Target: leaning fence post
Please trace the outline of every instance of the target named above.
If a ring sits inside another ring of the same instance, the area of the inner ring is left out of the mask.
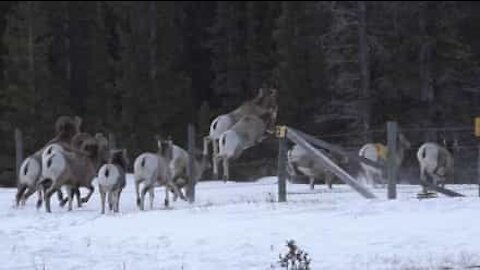
[[[397,138],[397,123],[390,120],[387,124],[387,145],[388,149],[387,164],[388,186],[388,199],[396,199],[396,194],[397,172],[396,160]]]
[[[188,168],[189,184],[188,182],[187,196],[191,204],[195,201],[195,184],[196,179],[194,179],[194,167],[195,135],[195,130],[193,125],[189,123],[188,128],[188,151],[189,155]]]
[[[21,163],[23,160],[23,148],[22,133],[20,129],[16,128],[14,134],[15,141],[16,159],[16,174],[17,180],[19,174]]]
[[[277,174],[278,178],[278,202],[286,202],[286,177],[287,155],[287,143],[286,134],[287,130],[286,126],[278,126],[276,129],[276,135],[278,139],[279,144],[278,153]]]

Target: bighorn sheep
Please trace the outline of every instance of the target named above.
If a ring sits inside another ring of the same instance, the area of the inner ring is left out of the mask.
[[[221,135],[219,143],[219,153],[214,160],[214,168],[217,161],[223,160],[223,175],[225,181],[229,179],[229,160],[233,160],[238,158],[244,150],[253,146],[260,142],[265,138],[267,131],[267,125],[275,112],[268,112],[260,117],[253,115],[248,115],[244,116],[234,125],[228,130]]]
[[[244,116],[249,115],[254,115],[259,116],[272,111],[272,107],[276,107],[276,101],[277,89],[268,89],[260,88],[256,97],[244,103],[236,109],[226,114],[220,115],[213,120],[210,126],[209,136],[204,137],[204,155],[208,155],[208,144],[212,143],[213,152],[212,156],[213,170],[214,178],[218,177],[218,168],[215,159],[219,152],[218,142],[222,134],[229,129]],[[272,129],[271,122],[267,122],[267,129]]]
[[[287,169],[290,176],[301,175],[303,174],[309,178],[310,189],[314,190],[315,179],[323,178],[326,184],[331,190],[334,177],[334,174],[325,168],[321,162],[313,155],[304,148],[299,145],[295,144],[288,152],[287,157],[288,161],[287,165]],[[338,159],[332,154],[326,152],[322,150],[323,153],[331,159],[337,162],[344,161]]]
[[[42,189],[45,202],[46,211],[51,213],[50,204],[50,198],[53,193],[64,185],[67,187],[69,205],[67,210],[72,211],[73,194],[81,187],[86,187],[89,191],[88,195],[80,200],[76,199],[80,208],[82,202],[86,204],[93,193],[94,189],[92,182],[99,166],[99,158],[100,154],[98,142],[92,137],[87,139],[83,142],[81,147],[82,153],[76,152],[69,152],[63,151],[55,152],[42,162],[42,176],[39,184]]]
[[[126,149],[120,150],[111,150],[110,155],[108,162],[102,166],[99,170],[97,179],[98,183],[98,187],[100,195],[101,201],[101,213],[104,214],[105,212],[105,200],[108,194],[108,204],[110,211],[119,212],[119,206],[120,196],[122,191],[126,184],[126,171],[128,163]]]
[[[53,144],[47,147],[42,154],[42,161],[48,160],[48,158],[56,152],[63,150],[72,151],[83,156],[88,156],[89,154],[81,150],[83,143],[88,140],[96,140],[98,147],[98,155],[97,166],[98,166],[107,162],[107,158],[104,157],[108,155],[108,142],[102,133],[97,133],[94,138],[91,134],[83,132],[79,132],[72,138],[71,143],[72,148],[69,150],[55,144]],[[79,187],[71,186],[66,188],[77,197],[77,205],[80,209],[81,205],[80,196],[80,192]],[[64,200],[59,194],[60,206],[64,207],[63,206],[69,201],[68,195]],[[37,207],[38,209],[41,205],[42,202],[41,197],[37,203]],[[43,189],[39,189],[40,191]]]
[[[80,117],[75,117],[74,119],[68,116],[60,116],[55,123],[56,137],[50,140],[46,145],[36,152],[28,157],[22,162],[19,173],[16,198],[16,206],[20,204],[25,205],[26,200],[37,190],[37,184],[41,175],[42,165],[42,152],[50,145],[57,144],[57,147],[63,148],[68,151],[72,151],[76,148],[72,146],[72,140],[75,135],[79,133],[82,120]],[[60,201],[63,202],[63,196],[60,189],[57,194]],[[41,194],[39,190],[38,194],[40,199],[37,202],[37,208],[41,202]]]
[[[165,186],[165,198],[164,205],[168,207],[169,205],[169,187],[179,196],[178,188],[174,185],[172,185],[170,168],[169,164],[172,157],[172,146],[173,144],[171,140],[159,142],[159,148],[158,153],[144,153],[139,155],[134,162],[134,176],[136,195],[136,203],[140,210],[144,210],[145,193],[149,192],[150,202],[150,209],[153,209],[154,191],[155,186]],[[140,184],[143,183],[142,190],[140,194]]]
[[[431,177],[435,186],[440,184],[443,188],[447,181],[452,181],[454,176],[454,160],[452,154],[445,148],[436,143],[430,142],[425,143],[418,149],[417,156],[420,166],[420,177],[422,181],[426,182],[427,175]],[[424,192],[426,192],[426,188],[424,185],[423,188]]]
[[[375,162],[379,162],[381,164],[386,164],[388,149],[385,145],[378,143],[368,143],[361,148],[359,152],[359,156],[369,159]],[[366,183],[372,183],[374,187],[378,183],[384,185],[386,181],[385,180],[384,171],[382,170],[363,163],[361,163]],[[397,140],[396,159],[396,165],[398,169],[401,165],[404,157],[404,153],[406,149],[410,148],[411,145],[404,135],[400,133]]]
[[[176,186],[180,194],[181,199],[186,200],[185,194],[181,190],[186,188],[190,177],[188,173],[188,168],[189,156],[187,151],[177,145],[173,144],[172,153],[172,158],[169,164],[170,169],[172,177],[172,184]],[[193,181],[198,181],[201,177],[203,173],[210,165],[207,160],[207,156],[204,152],[200,161],[194,158],[193,169]],[[178,197],[176,192],[172,190],[174,194],[173,200],[176,201]]]

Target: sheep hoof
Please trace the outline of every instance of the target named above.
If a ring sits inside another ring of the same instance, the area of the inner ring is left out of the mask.
[[[169,205],[169,201],[167,200],[166,201],[165,199],[164,204],[167,208]]]
[[[68,200],[66,199],[62,199],[64,200],[60,201],[59,205],[63,208],[66,204]]]
[[[36,208],[39,209],[42,205],[42,201],[40,200],[38,200],[36,204]]]
[[[81,201],[83,203],[87,203],[88,202],[88,198],[82,198]]]

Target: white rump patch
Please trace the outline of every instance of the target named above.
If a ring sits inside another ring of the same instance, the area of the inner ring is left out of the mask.
[[[119,178],[120,178],[120,173],[118,169],[115,165],[111,164],[104,164],[100,169],[98,173],[98,184],[109,189],[113,187],[117,183]]]

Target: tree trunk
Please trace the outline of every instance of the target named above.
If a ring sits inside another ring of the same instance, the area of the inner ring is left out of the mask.
[[[66,33],[69,33],[69,23],[70,19],[68,7],[68,1],[65,1],[61,4],[63,4],[64,12],[64,21],[63,25],[64,37],[64,43],[66,55],[65,64],[65,72],[67,83],[71,82],[71,63],[70,42],[70,35]]]
[[[431,58],[431,43],[428,39],[428,34],[426,30],[426,24],[425,20],[424,7],[422,7],[419,18],[419,26],[422,37],[422,41],[419,52],[419,71],[421,87],[421,100],[429,102],[433,101],[434,97],[433,90],[431,82],[432,81],[431,74],[430,60]]]
[[[358,26],[359,48],[359,54],[360,76],[361,85],[362,115],[362,128],[365,133],[364,138],[365,141],[371,141],[371,135],[365,132],[369,132],[371,119],[370,118],[371,104],[370,98],[371,94],[370,87],[370,81],[369,58],[369,52],[367,36],[366,29],[367,28],[366,21],[366,7],[364,1],[358,1],[358,11],[359,21]]]
[[[157,24],[156,15],[157,14],[156,7],[156,1],[150,2],[149,13],[149,45],[150,67],[150,79],[151,83],[152,91],[157,91],[157,79],[156,56],[156,52],[157,46],[156,42],[157,32],[157,27],[156,22]]]
[[[28,80],[29,90],[30,94],[35,95],[35,71],[34,52],[34,48],[33,27],[33,3],[32,1],[28,1],[27,5],[27,9],[28,39],[28,47],[29,69]]]

